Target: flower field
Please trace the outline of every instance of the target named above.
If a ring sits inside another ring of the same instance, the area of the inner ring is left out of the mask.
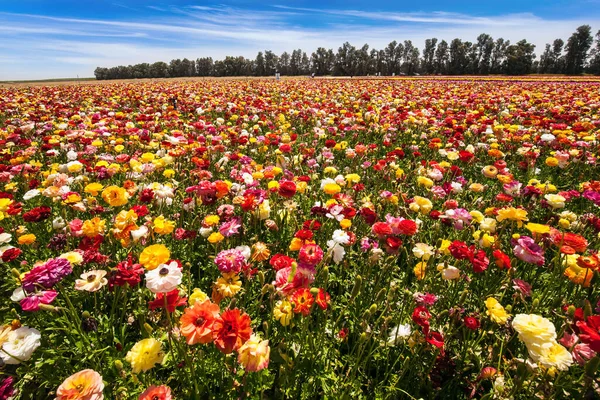
[[[600,171],[598,164],[600,129],[600,81],[587,78],[468,79],[381,79],[197,80],[0,88],[0,399],[173,399],[536,398],[592,398],[600,396],[600,292],[597,288],[600,265]]]

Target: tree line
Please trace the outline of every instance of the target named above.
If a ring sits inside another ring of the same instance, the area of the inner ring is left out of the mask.
[[[478,36],[475,42],[466,41],[456,38],[449,43],[436,38],[426,39],[422,53],[409,39],[402,42],[392,41],[383,49],[370,49],[368,43],[358,48],[346,42],[336,52],[320,47],[309,56],[300,49],[278,55],[269,50],[259,52],[254,60],[239,56],[227,56],[222,60],[213,60],[210,56],[193,60],[186,59],[173,59],[169,64],[165,62],[145,63],[107,68],[99,67],[93,72],[97,80],[147,78],[229,76],[271,76],[277,73],[284,75],[335,75],[339,76],[396,75],[484,75],[493,74],[522,75],[534,73],[578,75],[584,73],[600,75],[600,29],[595,36],[595,44],[590,25],[581,25],[566,42],[559,38],[546,46],[538,61],[534,52],[535,46],[524,39],[514,44],[502,38],[495,39],[484,33]]]

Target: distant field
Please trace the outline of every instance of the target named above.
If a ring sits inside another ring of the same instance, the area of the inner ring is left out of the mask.
[[[440,76],[425,75],[421,76],[361,76],[357,77],[341,76],[328,76],[314,77],[318,80],[334,80],[338,79],[369,80],[385,79],[402,80],[454,80],[465,81],[474,80],[491,81],[502,80],[525,81],[554,81],[567,82],[569,81],[600,82],[600,76],[537,75],[515,76],[494,75],[480,76],[467,75],[455,76]],[[175,81],[231,80],[258,80],[263,79],[270,80],[274,80],[274,77],[264,77],[244,76],[242,77],[186,77],[164,78],[127,79],[105,80],[98,81],[94,78],[69,78],[38,80],[8,81],[0,81],[0,87],[31,86],[58,85],[89,84],[104,84],[146,82]],[[280,80],[286,80],[311,79],[308,76],[282,76]]]

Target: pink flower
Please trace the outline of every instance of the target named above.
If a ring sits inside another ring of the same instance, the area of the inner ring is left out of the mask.
[[[572,351],[572,355],[574,360],[581,366],[585,365],[588,360],[594,357],[596,353],[590,348],[588,344],[584,343],[579,343],[574,346]]]
[[[220,252],[215,258],[215,262],[219,270],[223,273],[227,273],[232,272],[239,273],[246,261],[245,257],[240,250],[236,249],[228,249]]]
[[[522,236],[518,239],[513,241],[513,251],[516,257],[525,262],[540,265],[540,266],[544,264],[545,258],[544,260],[543,250],[533,239],[527,236]]]
[[[83,222],[81,219],[73,219],[73,220],[69,222],[69,228],[72,235],[78,237],[82,235],[83,234],[82,230]]]
[[[219,232],[225,237],[229,237],[239,233],[239,229],[241,228],[241,219],[238,217],[236,217],[222,224],[220,228],[219,227]]]
[[[20,304],[24,312],[25,311],[39,311],[39,304],[51,304],[57,296],[58,294],[56,291],[50,290],[48,291],[43,291],[32,294],[21,300]]]

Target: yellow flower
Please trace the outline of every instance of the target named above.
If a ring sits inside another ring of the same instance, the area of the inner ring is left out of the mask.
[[[154,219],[153,224],[153,228],[154,232],[162,235],[166,235],[171,233],[174,229],[176,224],[172,221],[165,219],[163,215],[160,216]]]
[[[594,271],[590,268],[583,268],[574,263],[573,264],[569,263],[569,267],[564,270],[564,274],[569,280],[575,284],[581,285],[586,288],[589,287],[593,276],[594,276]]]
[[[114,207],[125,205],[128,201],[129,196],[127,192],[124,188],[116,186],[110,186],[104,189],[102,193],[102,197],[104,201]]]
[[[244,366],[245,371],[256,372],[268,367],[270,352],[269,341],[267,340],[261,341],[259,337],[253,334],[238,350],[238,363]]]
[[[419,186],[423,186],[427,188],[431,188],[433,186],[434,182],[429,178],[423,176],[419,176],[417,179],[417,183]]]
[[[478,183],[473,183],[469,186],[469,190],[470,190],[477,193],[483,192],[484,188],[484,187],[482,184]]]
[[[102,220],[98,217],[94,217],[93,219],[85,221],[82,226],[82,230],[83,234],[87,237],[95,237],[104,233],[105,229],[106,221]]]
[[[420,280],[424,279],[425,276],[427,263],[425,262],[421,262],[417,263],[413,270],[414,273],[417,279]]]
[[[27,234],[23,235],[18,238],[18,243],[24,245],[28,245],[33,244],[36,240],[36,236],[33,234]]]
[[[214,232],[212,233],[211,233],[207,240],[208,240],[209,243],[214,244],[221,242],[223,239],[224,241],[224,236],[219,232]]]
[[[533,223],[530,222],[525,225],[525,228],[529,230],[531,232],[535,234],[543,234],[548,233],[550,232],[550,228],[548,225]]]
[[[410,203],[409,207],[412,211],[421,213],[422,214],[427,215],[432,210],[433,206],[432,202],[428,199],[423,197],[417,196],[415,196],[412,203]]]
[[[137,342],[127,354],[125,358],[132,366],[133,373],[145,372],[151,369],[158,363],[162,363],[164,356],[161,350],[161,343],[157,340],[153,338],[148,338]]]
[[[201,303],[208,299],[208,298],[207,294],[200,289],[198,288],[194,288],[192,293],[189,297],[188,301],[190,306],[193,306],[196,302],[200,302]]]
[[[219,294],[224,297],[232,297],[240,291],[242,287],[241,281],[236,273],[232,272],[228,273],[223,273],[223,276],[217,279],[215,286]]]
[[[496,218],[498,222],[501,222],[508,219],[517,222],[518,227],[522,227],[524,221],[528,221],[527,215],[527,211],[525,210],[512,207],[507,207],[509,208],[504,208],[499,210]]]
[[[346,229],[350,228],[352,225],[352,224],[351,220],[347,219],[342,219],[342,221],[340,221],[340,227],[345,230]]]
[[[290,302],[286,300],[281,300],[277,302],[273,311],[274,318],[278,320],[283,326],[288,326],[292,319],[293,315],[293,311],[292,306]]]
[[[205,217],[203,223],[207,226],[214,226],[218,224],[220,220],[219,216],[215,215],[209,215]]]
[[[499,324],[503,324],[507,322],[507,321],[510,316],[505,310],[503,306],[494,298],[490,297],[490,298],[486,299],[485,304],[487,308],[487,315],[490,316],[491,320]]]
[[[59,258],[63,258],[68,260],[72,265],[77,265],[83,262],[83,257],[81,253],[77,251],[73,251],[65,253],[64,253],[59,256]]]
[[[559,163],[558,159],[554,157],[549,157],[545,159],[545,164],[550,167],[556,167]]]
[[[556,332],[554,324],[549,320],[541,316],[534,314],[517,314],[512,321],[512,326],[519,335],[520,339],[527,344],[540,343],[548,343],[554,341],[556,338]]]
[[[530,356],[531,356],[533,361],[547,368],[555,368],[559,370],[567,370],[573,362],[573,358],[570,352],[563,346],[554,340],[550,345],[544,346],[540,348],[536,348],[531,350],[528,348]],[[540,350],[539,352],[535,350]]]
[[[450,255],[449,246],[451,245],[451,241],[444,239],[443,239],[439,245],[438,248],[440,252],[441,253],[445,255]]]
[[[172,169],[168,169],[163,172],[163,176],[169,179],[173,177],[175,175],[175,171]]]
[[[341,187],[336,183],[327,183],[324,187],[323,189],[326,194],[330,195],[334,195],[340,192],[341,191]]]
[[[359,183],[361,178],[360,175],[353,173],[351,174],[347,174],[345,177],[345,178],[349,184],[354,184]]]
[[[158,265],[165,263],[170,259],[171,254],[167,247],[161,244],[155,244],[145,248],[140,255],[139,261],[142,266],[148,270],[152,270],[158,267]]]
[[[91,183],[87,185],[86,185],[84,189],[84,192],[89,194],[93,196],[97,196],[99,192],[103,189],[103,185],[99,183]]]

